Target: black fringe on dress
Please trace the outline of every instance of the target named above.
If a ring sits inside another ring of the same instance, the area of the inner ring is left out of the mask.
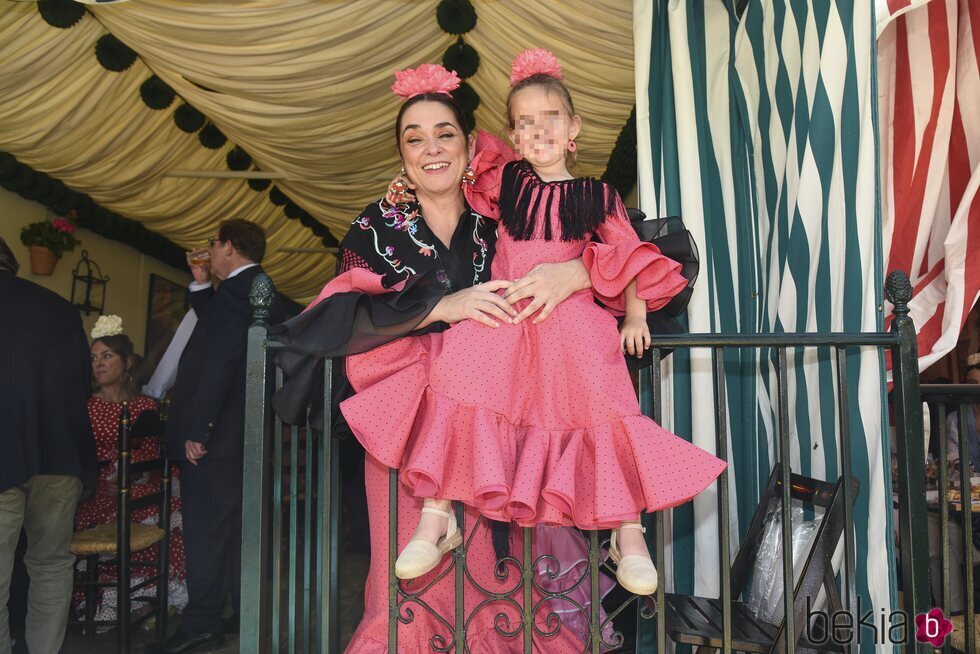
[[[525,160],[506,164],[503,174],[499,200],[501,222],[509,234],[516,240],[528,240],[541,237],[538,232],[538,215],[549,217],[556,202],[558,219],[561,226],[561,241],[583,240],[589,237],[615,208],[616,195],[614,190],[599,180],[592,178],[583,178],[554,182],[543,182]],[[551,220],[546,218],[543,233],[544,240],[553,240]]]

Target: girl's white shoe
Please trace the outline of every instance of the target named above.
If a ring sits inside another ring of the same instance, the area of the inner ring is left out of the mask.
[[[434,507],[423,506],[422,513],[435,514],[448,519],[447,533],[435,544],[424,539],[413,538],[400,553],[395,564],[395,575],[400,579],[407,580],[419,577],[430,571],[438,565],[446,553],[459,546],[462,542],[462,535],[457,526],[457,522],[454,514]]]
[[[658,577],[656,569],[649,555],[641,555],[633,554],[624,556],[620,553],[617,541],[617,530],[612,530],[609,552],[610,556],[617,565],[616,577],[621,586],[630,592],[641,596],[652,595],[658,587]],[[646,529],[639,523],[622,523],[619,529],[638,529],[645,533]]]

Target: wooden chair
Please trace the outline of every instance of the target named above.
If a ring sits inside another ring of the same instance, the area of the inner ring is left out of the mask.
[[[797,651],[844,651],[828,638],[826,644],[816,645],[805,638],[808,597],[812,608],[822,585],[825,590],[829,612],[843,610],[831,559],[843,534],[844,478],[831,483],[793,474],[791,478],[791,497],[807,506],[823,508],[824,512],[809,552],[803,556],[804,566],[794,591],[795,627]],[[766,653],[787,651],[783,624],[770,624],[755,617],[745,602],[737,599],[749,592],[748,583],[758,555],[767,511],[772,499],[779,501],[782,492],[781,465],[777,463],[769,479],[745,538],[738,551],[731,568],[731,616],[733,651]],[[721,599],[666,594],[666,631],[674,642],[698,646],[699,653],[722,651],[722,617]],[[854,480],[852,497],[856,497],[859,484]]]
[[[135,424],[131,424],[128,406],[124,403],[120,414],[118,456],[118,508],[116,524],[103,524],[74,534],[70,548],[73,555],[86,557],[86,570],[83,578],[76,578],[75,586],[85,588],[86,603],[84,619],[70,620],[70,624],[81,625],[85,634],[94,635],[97,626],[117,626],[117,651],[126,654],[130,651],[131,627],[155,616],[156,635],[159,640],[165,637],[168,611],[169,550],[171,506],[170,464],[163,442],[163,420],[154,412],[143,412]],[[148,566],[140,562],[140,567],[152,567],[155,572],[139,584],[131,585],[131,554],[153,546],[157,547],[155,561]],[[115,620],[95,620],[98,588],[115,587],[117,591],[117,611]],[[153,492],[136,499],[130,497],[132,481],[147,473],[157,472],[159,483]],[[138,462],[131,461],[131,453],[139,448],[133,446],[142,438],[152,438],[158,442],[158,456],[150,460]],[[132,513],[147,506],[158,506],[159,526],[133,522]],[[154,610],[131,621],[130,613],[133,602],[155,603]],[[100,566],[115,565],[118,579],[114,582],[99,582]],[[137,594],[155,582],[157,586],[155,598]],[[100,554],[115,553],[114,559],[100,561]]]

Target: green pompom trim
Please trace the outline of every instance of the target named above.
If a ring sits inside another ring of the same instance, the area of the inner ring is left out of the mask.
[[[34,171],[28,167],[24,166],[20,166],[8,180],[15,191],[19,193],[24,189],[28,188],[32,184],[34,177]]]
[[[291,201],[287,201],[284,208],[284,212],[287,218],[294,220],[298,219],[302,216],[303,210],[297,205]]]
[[[98,205],[87,195],[71,190],[60,181],[19,162],[9,153],[0,152],[0,182],[4,187],[16,192],[26,199],[34,200],[49,208],[58,215],[65,215],[74,208],[78,225],[110,239],[122,242],[181,271],[186,273],[186,262],[183,249],[159,234],[150,231],[141,223],[121,216]],[[23,184],[20,188],[13,188],[8,184],[15,181]]]
[[[196,132],[202,128],[206,122],[206,117],[199,111],[190,104],[184,103],[177,108],[174,113],[174,120],[177,127],[181,130],[188,133],[192,133]]]
[[[475,27],[477,20],[477,14],[470,0],[441,0],[436,10],[437,21],[441,29],[447,33],[459,35],[470,31]]]
[[[226,156],[226,162],[230,170],[237,171],[243,171],[248,169],[252,163],[252,159],[240,146],[235,146],[230,150]]]
[[[106,69],[113,72],[121,72],[128,69],[136,60],[138,54],[112,34],[105,34],[96,41],[95,51],[97,60]]]
[[[17,160],[11,155],[5,152],[0,152],[0,181],[11,176],[16,172],[18,164]]]
[[[204,147],[212,150],[221,148],[227,141],[227,137],[221,132],[219,128],[209,121],[201,130],[198,134],[199,141]]]
[[[288,199],[285,195],[277,186],[273,186],[269,194],[269,198],[272,203],[277,206],[281,206],[285,205],[288,201]]]
[[[70,28],[79,22],[85,13],[85,6],[73,0],[40,0],[37,3],[37,8],[43,20],[53,27],[64,29]]]
[[[143,101],[150,109],[157,110],[162,110],[168,108],[173,102],[176,95],[175,91],[154,74],[140,85],[140,94]]]
[[[621,197],[625,198],[633,189],[637,180],[637,169],[636,165],[637,151],[636,110],[634,106],[629,117],[621,130],[608,160],[606,170],[600,179],[610,184],[618,191]]]
[[[459,77],[463,79],[471,77],[477,72],[480,62],[480,57],[476,50],[471,46],[463,41],[461,36],[454,44],[449,46],[445,52],[442,59],[443,65],[447,70],[455,71]]]
[[[453,99],[457,102],[464,113],[472,113],[476,111],[481,101],[479,96],[469,83],[463,81],[459,87],[452,93]]]

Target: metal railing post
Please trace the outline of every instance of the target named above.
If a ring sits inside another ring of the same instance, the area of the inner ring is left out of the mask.
[[[250,297],[254,323],[248,330],[246,364],[246,408],[244,442],[242,514],[240,634],[240,651],[244,654],[258,654],[264,650],[268,632],[265,608],[268,602],[268,589],[263,589],[263,581],[268,549],[268,512],[265,505],[267,495],[268,477],[266,470],[270,416],[265,402],[269,394],[268,357],[265,346],[269,315],[274,293],[272,281],[266,274],[259,274],[253,281]]]
[[[900,570],[903,592],[903,606],[910,624],[916,615],[927,612],[931,607],[927,530],[922,528],[927,519],[925,493],[923,419],[919,384],[917,346],[915,328],[909,313],[908,303],[912,296],[911,284],[905,272],[893,271],[886,280],[886,295],[894,306],[891,330],[899,339],[898,344],[891,347],[891,356],[894,385],[893,393],[896,434],[905,436],[897,438],[898,470],[898,505],[900,541],[903,545]],[[914,628],[909,628],[909,645],[922,652],[931,651],[932,647],[914,641]]]

